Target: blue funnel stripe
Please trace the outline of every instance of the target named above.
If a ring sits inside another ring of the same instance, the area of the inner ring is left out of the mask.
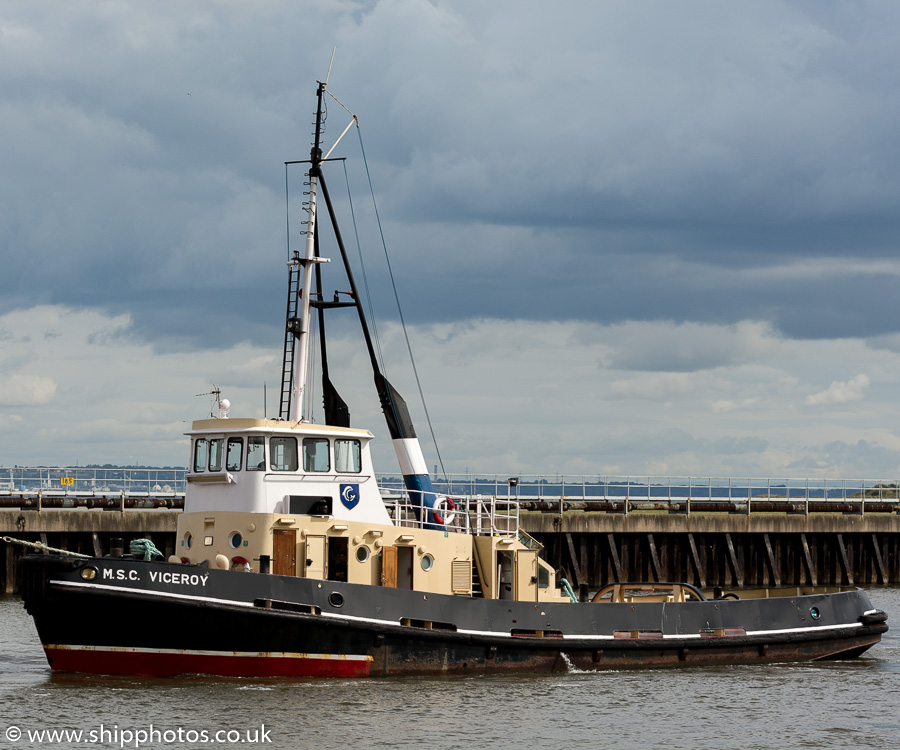
[[[433,508],[436,500],[436,496],[429,474],[406,474],[403,479],[410,496],[411,503],[416,509],[417,520],[424,521],[424,527],[430,529],[443,529],[444,525],[436,521]]]

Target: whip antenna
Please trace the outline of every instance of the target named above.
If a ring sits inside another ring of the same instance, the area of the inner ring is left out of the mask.
[[[329,76],[330,78],[330,72],[332,67],[335,54],[336,50],[336,46],[334,46],[332,52],[331,58],[328,69],[325,79],[325,86],[327,87]]]

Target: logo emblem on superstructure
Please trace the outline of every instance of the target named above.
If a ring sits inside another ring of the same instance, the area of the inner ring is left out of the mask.
[[[355,508],[359,501],[359,484],[342,484],[340,494],[341,502],[349,509]]]

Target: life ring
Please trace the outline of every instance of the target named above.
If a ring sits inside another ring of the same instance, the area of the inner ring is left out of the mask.
[[[436,523],[447,526],[451,525],[455,519],[456,515],[456,506],[451,497],[444,497],[439,499],[435,500],[434,504],[431,509],[433,519]],[[447,512],[443,515],[443,507],[446,502]]]

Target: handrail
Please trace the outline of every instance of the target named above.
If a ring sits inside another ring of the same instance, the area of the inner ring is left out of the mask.
[[[520,506],[517,501],[506,498],[476,496],[468,497],[456,495],[452,496],[454,507],[449,511],[445,505],[441,512],[446,523],[437,526],[430,514],[422,513],[421,504],[413,501],[412,497],[421,491],[382,488],[382,497],[390,517],[396,525],[411,528],[438,528],[476,535],[497,535],[507,537],[516,537],[520,534],[519,525],[519,514]],[[446,499],[446,495],[439,498]]]

